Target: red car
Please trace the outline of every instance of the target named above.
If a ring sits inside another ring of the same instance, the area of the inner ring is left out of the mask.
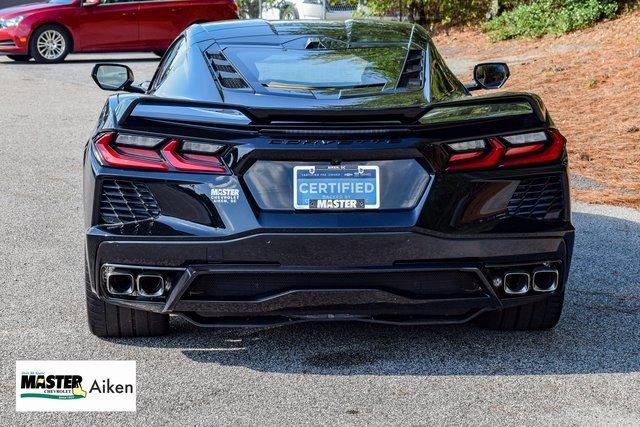
[[[212,21],[238,19],[237,6],[233,0],[50,0],[46,2],[30,4],[0,10],[0,53],[16,61],[27,61],[32,58],[41,63],[60,63],[70,53],[142,51],[150,51],[161,55],[177,35],[191,24]]]

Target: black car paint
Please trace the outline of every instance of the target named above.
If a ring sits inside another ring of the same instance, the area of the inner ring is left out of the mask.
[[[473,98],[447,68],[426,33],[410,25],[379,23],[271,23],[251,21],[195,26],[184,32],[187,47],[182,69],[159,84],[152,82],[149,96],[115,95],[108,99],[95,132],[120,131],[222,142],[229,147],[224,157],[233,174],[219,175],[121,170],[102,166],[89,144],[85,153],[84,191],[87,259],[93,290],[106,301],[120,305],[187,316],[191,322],[204,325],[274,323],[323,319],[343,319],[419,323],[449,323],[466,321],[483,311],[545,299],[547,295],[505,297],[488,284],[493,271],[552,262],[562,273],[561,293],[570,267],[574,231],[570,221],[566,153],[557,164],[526,168],[457,173],[442,172],[443,143],[554,128],[540,98],[526,94],[502,94]],[[203,52],[215,45],[252,43],[279,44],[298,36],[322,35],[351,42],[407,43],[410,38],[428,52],[430,72],[421,91],[339,99],[316,99],[276,94],[267,96],[226,90],[215,84]],[[175,292],[165,302],[117,298],[107,295],[99,280],[102,264],[177,268],[175,288],[183,292],[197,275],[229,268],[273,274],[272,269],[312,274],[409,269],[436,271],[444,269],[472,271],[486,287],[486,297],[428,301],[403,298],[389,300],[377,290],[337,294],[316,289],[306,293],[308,307],[289,294],[258,301],[224,302],[180,302]],[[245,178],[252,166],[261,161],[322,162],[377,161],[414,158],[429,177],[428,185],[413,208],[373,212],[300,212],[265,209],[252,195]],[[100,223],[100,185],[107,178],[143,182],[169,193],[165,198],[158,196],[164,214],[152,222],[114,227]],[[127,120],[127,109],[141,99],[170,98],[162,102],[233,105],[252,118],[251,125],[240,127],[188,125],[149,120]],[[434,106],[524,97],[537,107],[532,115],[423,127],[416,120]],[[554,219],[530,219],[503,215],[514,188],[526,178],[555,175],[561,181],[563,196],[562,215]],[[209,195],[212,188],[240,188],[237,204],[213,207],[219,218],[212,218]],[[273,298],[290,302],[287,308],[270,309]],[[363,128],[372,130],[370,135],[347,132]],[[288,129],[305,130],[302,136],[286,134]]]

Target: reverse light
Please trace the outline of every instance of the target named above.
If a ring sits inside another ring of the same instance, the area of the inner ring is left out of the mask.
[[[497,168],[504,168],[542,164],[556,161],[563,153],[567,140],[555,129],[548,132],[538,132],[513,135],[500,138],[495,137],[484,140],[476,140],[447,144],[450,152],[446,171],[464,171]]]
[[[115,143],[118,145],[127,145],[139,147],[143,147],[150,148],[155,147],[161,143],[165,139],[161,138],[144,136],[139,135],[125,134],[118,134]]]
[[[211,153],[211,147],[216,147],[216,154],[224,149],[222,145],[192,142],[185,150],[186,142],[176,139],[169,139],[126,134],[105,133],[95,141],[94,146],[103,165],[118,168],[160,171],[175,171],[197,173],[206,173],[223,174],[227,173],[227,169],[220,157]]]
[[[486,146],[485,140],[471,140],[473,141],[468,141],[448,144],[449,148],[456,152],[464,151],[479,150],[483,150]]]
[[[520,145],[539,142],[543,142],[547,141],[547,136],[545,132],[536,132],[532,133],[513,135],[504,137],[504,139],[513,145]]]
[[[205,153],[216,154],[220,152],[224,147],[223,145],[207,143],[198,142],[190,141],[184,141],[182,146],[182,150],[184,151],[200,153]]]

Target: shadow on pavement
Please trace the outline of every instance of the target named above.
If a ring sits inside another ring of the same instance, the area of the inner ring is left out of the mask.
[[[181,320],[172,320],[172,335],[157,339],[126,339],[111,340],[124,345],[178,349],[188,358],[197,362],[246,367],[259,372],[302,373],[329,375],[523,375],[620,373],[640,371],[640,262],[637,248],[640,223],[599,215],[575,213],[573,217],[578,232],[574,257],[562,321],[555,330],[534,332],[502,332],[482,330],[472,325],[437,327],[402,327],[355,323],[308,323],[276,328],[223,330],[200,329]]]

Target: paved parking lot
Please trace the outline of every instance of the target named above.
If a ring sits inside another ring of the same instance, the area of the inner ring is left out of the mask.
[[[360,324],[307,324],[281,328],[242,330],[202,330],[173,319],[171,336],[154,339],[97,339],[86,328],[82,264],[81,173],[83,147],[107,95],[94,86],[89,74],[95,59],[124,62],[132,66],[139,78],[150,78],[157,63],[150,55],[73,56],[63,65],[15,64],[0,58],[0,313],[0,408],[4,425],[67,424],[157,424],[170,421],[196,425],[231,424],[399,424],[403,425],[514,424],[639,424],[640,416],[640,212],[603,206],[577,206],[573,215],[578,234],[565,312],[558,328],[551,332],[507,333],[484,331],[471,326],[406,328]],[[15,414],[14,373],[16,359],[121,359],[138,361],[138,413],[132,414],[59,414]]]

